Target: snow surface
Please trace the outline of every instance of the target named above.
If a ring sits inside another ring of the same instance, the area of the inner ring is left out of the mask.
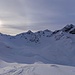
[[[4,66],[6,64],[6,66],[1,68],[0,69],[0,75],[75,75],[75,67],[65,66],[53,64],[41,64],[37,63],[31,64],[24,64],[12,63],[14,64],[11,63],[4,63]],[[2,63],[2,65],[3,65],[3,64]],[[8,65],[8,66],[7,67],[7,65]]]

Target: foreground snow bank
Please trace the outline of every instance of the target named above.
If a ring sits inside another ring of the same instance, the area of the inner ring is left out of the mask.
[[[53,64],[40,64],[34,63],[36,64],[16,64],[18,63],[9,64],[9,65],[6,63],[7,66],[4,67],[4,66],[0,68],[0,75],[75,75],[75,67],[65,66]]]

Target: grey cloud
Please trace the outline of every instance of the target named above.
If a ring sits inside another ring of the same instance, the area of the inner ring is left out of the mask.
[[[51,30],[57,29],[64,26],[65,25],[71,23],[75,24],[75,9],[74,11],[75,7],[75,0],[0,0],[0,19],[5,21],[6,24],[3,27],[22,30],[32,29],[30,30],[35,30],[35,31],[40,29],[42,30],[46,28],[49,28]]]

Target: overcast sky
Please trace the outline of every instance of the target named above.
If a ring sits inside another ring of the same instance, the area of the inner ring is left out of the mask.
[[[0,0],[0,23],[1,21],[0,26],[0,32],[4,33],[13,34],[19,33],[22,32],[29,30],[35,31],[40,30],[48,29],[53,30],[61,29],[63,27],[68,24],[75,24],[75,0]]]

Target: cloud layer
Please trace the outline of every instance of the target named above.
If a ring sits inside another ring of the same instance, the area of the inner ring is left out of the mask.
[[[9,30],[13,30],[15,34],[18,32],[30,30],[30,29],[34,31],[48,29],[52,30],[59,29],[61,27],[65,26],[66,24],[73,23],[74,25],[75,21],[75,9],[74,11],[75,7],[75,0],[0,0],[0,20],[4,22],[4,23],[0,29],[0,32],[2,32],[6,33],[6,31],[3,29],[6,29],[7,30],[7,33],[12,34],[13,33],[9,31]]]

